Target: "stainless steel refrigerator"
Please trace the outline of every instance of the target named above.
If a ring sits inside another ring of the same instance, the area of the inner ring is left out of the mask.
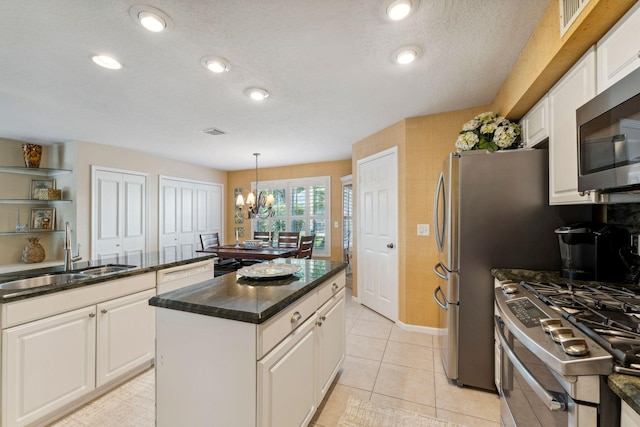
[[[493,267],[545,270],[560,270],[559,243],[553,230],[568,223],[591,219],[592,211],[589,206],[548,206],[548,151],[544,149],[532,150],[514,150],[492,153],[474,151],[463,153],[452,153],[446,158],[438,181],[434,203],[434,226],[440,261],[434,268],[435,274],[443,280],[432,295],[440,307],[440,326],[445,332],[440,338],[441,355],[447,377],[459,385],[494,390],[493,292],[494,279],[490,272]]]

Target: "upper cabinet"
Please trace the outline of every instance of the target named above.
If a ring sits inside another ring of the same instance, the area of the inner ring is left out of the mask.
[[[549,130],[549,201],[551,205],[560,204],[572,204],[593,203],[589,194],[580,195],[578,191],[577,180],[578,175],[577,164],[578,155],[577,150],[577,136],[576,109],[591,99],[596,95],[596,56],[595,47],[592,47],[556,84],[548,93],[550,125]]]
[[[549,137],[549,98],[547,94],[521,119],[520,123],[522,128],[522,136],[524,147],[529,148],[533,148],[534,147]]]
[[[597,44],[597,92],[600,93],[628,74],[632,71],[640,67],[640,2],[637,2],[623,17]]]

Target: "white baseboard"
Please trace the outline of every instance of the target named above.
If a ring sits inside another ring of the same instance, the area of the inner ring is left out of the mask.
[[[444,335],[446,331],[442,328],[436,328],[424,326],[414,325],[404,323],[400,321],[396,321],[397,326],[404,330],[411,332],[415,332],[428,334],[433,335]],[[353,302],[358,304],[362,304],[361,303],[358,297],[352,296],[351,298]]]

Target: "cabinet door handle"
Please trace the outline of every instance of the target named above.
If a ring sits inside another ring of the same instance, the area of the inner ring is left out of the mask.
[[[316,320],[316,325],[319,327],[321,327],[323,323],[326,319],[326,316],[320,315],[317,321]]]
[[[639,59],[640,57],[640,51],[638,51],[637,56]]]
[[[332,288],[334,292],[337,291],[339,287],[337,283],[333,283]]]
[[[102,314],[106,314],[108,312],[107,309],[102,309],[101,312]]]
[[[301,315],[297,310],[293,315],[291,319],[291,323],[295,323],[299,321],[300,320],[302,316]]]
[[[92,318],[96,316],[96,314],[92,312],[93,313],[89,313],[89,317]]]

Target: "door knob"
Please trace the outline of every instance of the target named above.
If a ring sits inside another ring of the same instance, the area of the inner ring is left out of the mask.
[[[388,246],[386,247],[390,249],[394,248],[394,244],[392,243],[390,243],[385,246]]]

